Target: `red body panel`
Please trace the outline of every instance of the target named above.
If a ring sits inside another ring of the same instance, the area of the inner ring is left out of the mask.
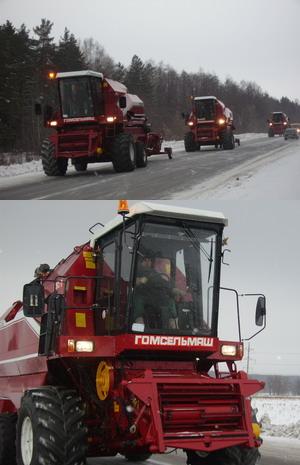
[[[165,452],[168,447],[211,452],[222,448],[241,444],[248,447],[259,446],[260,441],[253,436],[251,421],[251,410],[249,397],[263,387],[263,383],[248,378],[245,373],[236,371],[234,361],[242,358],[242,343],[229,342],[237,347],[237,356],[225,357],[220,354],[221,341],[214,337],[155,334],[122,334],[102,335],[97,332],[94,303],[96,267],[93,258],[93,249],[87,244],[75,248],[71,255],[59,263],[44,282],[45,299],[55,292],[64,295],[67,305],[64,311],[64,320],[56,337],[53,353],[47,356],[38,355],[40,322],[32,318],[25,318],[19,305],[9,310],[4,317],[12,316],[0,321],[0,413],[18,411],[24,390],[49,384],[60,385],[70,385],[78,391],[87,406],[88,454],[94,456],[133,453],[142,451]],[[106,364],[109,372],[105,398],[96,400],[97,368],[101,362]],[[81,353],[70,351],[70,341],[84,340],[93,341],[94,351]],[[101,282],[103,287],[107,287],[107,293],[111,291],[110,270],[106,269],[105,276]],[[219,372],[218,362],[225,362],[227,366],[226,374]]]

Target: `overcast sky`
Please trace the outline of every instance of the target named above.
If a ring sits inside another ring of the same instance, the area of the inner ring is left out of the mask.
[[[223,80],[229,76],[239,83],[241,80],[254,81],[265,91],[278,98],[286,96],[293,100],[300,99],[299,77],[300,73],[299,40],[300,0],[294,0],[184,0],[111,0],[107,1],[91,0],[84,2],[80,0],[0,0],[0,18],[3,23],[7,18],[18,28],[23,22],[30,29],[39,24],[42,17],[54,22],[53,33],[58,40],[66,26],[79,39],[92,37],[104,46],[110,56],[126,65],[130,63],[132,57],[135,53],[144,60],[152,59],[157,63],[161,61],[172,66],[178,71],[183,70],[197,72],[201,67],[204,71],[215,73]]]
[[[300,319],[299,296],[299,272],[300,254],[299,241],[300,219],[299,213],[300,209],[299,201],[277,201],[276,203],[225,201],[199,201],[163,201],[167,204],[189,206],[194,208],[207,209],[223,212],[229,219],[229,225],[224,232],[229,238],[228,246],[231,250],[226,259],[231,266],[223,266],[222,279],[222,286],[235,288],[241,292],[261,292],[267,294],[268,328],[251,342],[250,372],[294,374],[300,375],[300,356],[299,337]],[[34,269],[41,263],[48,263],[53,267],[63,258],[69,255],[75,245],[79,245],[89,240],[90,236],[88,228],[98,221],[105,222],[115,216],[118,201],[0,201],[1,226],[0,231],[0,281],[1,285],[0,314],[6,310],[12,302],[22,298],[22,286],[33,279]],[[233,300],[231,307],[227,301],[222,301],[220,334],[224,340],[236,336],[236,310]],[[244,336],[255,328],[250,326],[254,319],[256,299],[249,300],[247,304],[242,300],[241,307]]]

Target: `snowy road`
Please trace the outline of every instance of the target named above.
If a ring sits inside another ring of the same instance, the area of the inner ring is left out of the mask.
[[[134,172],[118,174],[114,172],[111,164],[103,164],[93,165],[84,173],[76,173],[72,167],[64,178],[49,178],[40,172],[24,174],[10,177],[0,177],[0,199],[113,199],[117,198],[140,199],[149,199],[192,198],[210,195],[212,190],[218,189],[236,178],[239,174],[255,167],[265,166],[274,159],[284,159],[286,155],[293,147],[299,149],[300,141],[285,141],[281,138],[270,139],[263,134],[242,140],[242,145],[232,151],[215,150],[209,147],[197,152],[188,154],[184,151],[182,142],[174,143],[174,159],[170,160],[164,155],[150,157],[148,168],[135,170]]]
[[[300,440],[280,438],[272,438],[266,437],[261,448],[261,454],[262,456],[259,465],[299,465],[300,461]],[[186,461],[185,455],[182,451],[178,451],[167,455],[153,455],[147,462],[127,462],[120,456],[112,458],[107,458],[89,459],[88,465],[131,465],[138,463],[146,465],[185,465]]]

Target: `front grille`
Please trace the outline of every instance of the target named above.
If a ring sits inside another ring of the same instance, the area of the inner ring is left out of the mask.
[[[214,384],[195,385],[191,384],[167,384],[158,386],[163,428],[165,438],[194,436],[204,432],[220,432],[227,433],[239,431],[243,430],[241,399],[236,386],[229,384],[218,385]]]
[[[60,134],[58,137],[58,154],[75,153],[79,152],[82,153],[89,154],[89,134]]]
[[[216,134],[216,131],[214,125],[210,123],[211,124],[198,124],[197,127],[197,135],[198,139],[204,138],[207,139],[214,139]]]

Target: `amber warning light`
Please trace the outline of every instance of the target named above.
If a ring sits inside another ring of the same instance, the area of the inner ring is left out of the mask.
[[[127,200],[119,200],[118,210],[118,214],[125,215],[129,213],[129,209],[128,202]]]
[[[48,78],[51,80],[55,79],[56,77],[56,73],[54,72],[49,72],[48,74]]]

